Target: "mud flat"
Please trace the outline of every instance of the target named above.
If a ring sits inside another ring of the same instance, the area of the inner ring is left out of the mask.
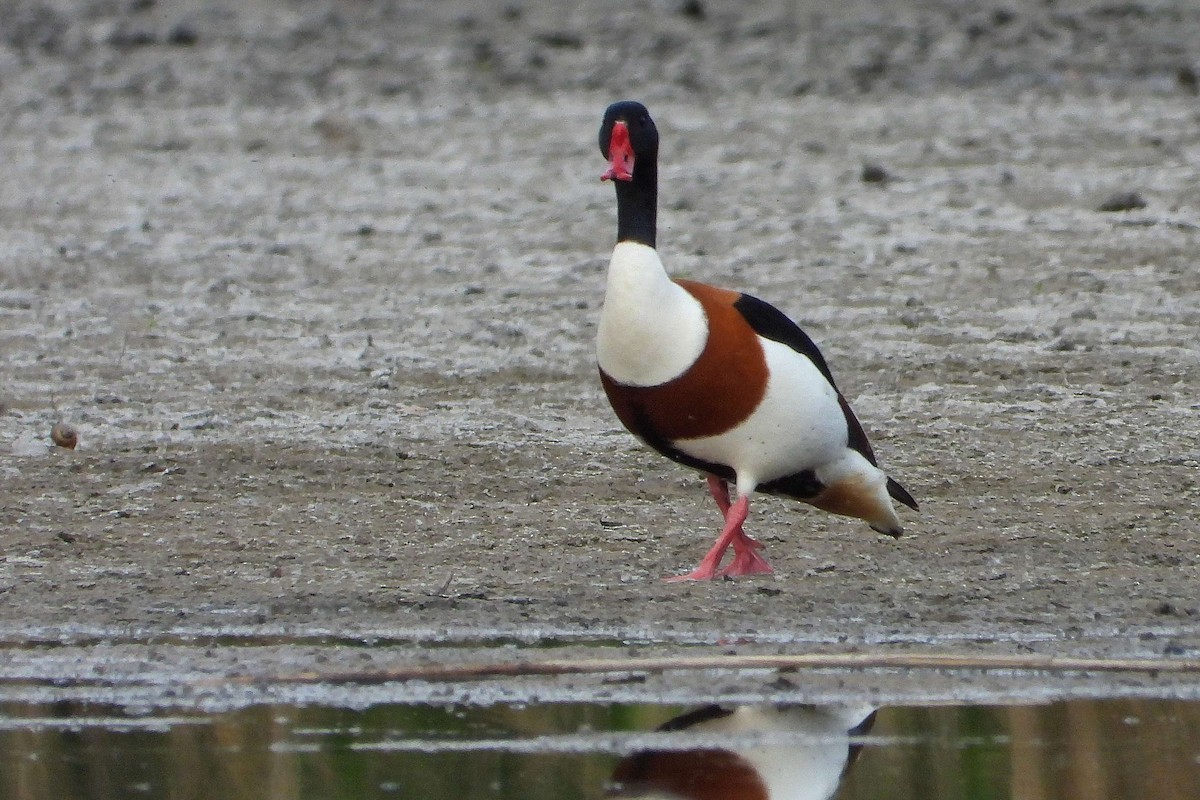
[[[170,684],[185,663],[214,677],[395,661],[534,657],[533,644],[555,644],[571,655],[935,651],[1139,658],[1200,658],[1200,539],[1196,527],[1200,457],[1200,145],[1196,96],[1200,10],[1190,4],[1013,3],[966,15],[954,3],[756,4],[734,17],[692,2],[561,10],[556,4],[94,3],[4,2],[0,52],[0,498],[0,625],[10,681],[144,668]],[[686,586],[659,581],[698,560],[719,522],[700,480],[636,446],[607,409],[594,372],[592,344],[615,217],[593,138],[604,105],[625,95],[646,100],[664,132],[661,251],[675,273],[745,289],[789,311],[820,344],[887,466],[923,503],[898,542],[856,524],[768,498],[755,504],[750,525],[778,572],[769,578]],[[1062,691],[1194,693],[1195,679],[1140,675],[1061,685]],[[77,450],[50,447],[48,432],[61,419],[80,430]],[[857,687],[909,698],[907,684],[882,681]]]

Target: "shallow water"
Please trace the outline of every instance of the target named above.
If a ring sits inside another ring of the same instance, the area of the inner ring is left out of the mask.
[[[1200,703],[1156,700],[1102,700],[1033,705],[909,707],[871,708],[739,707],[731,713],[710,708],[651,705],[563,704],[475,706],[379,705],[361,710],[322,706],[259,706],[218,714],[125,709],[85,703],[0,703],[0,798],[280,798],[548,799],[652,796],[810,798],[954,798],[1193,799],[1200,796]]]

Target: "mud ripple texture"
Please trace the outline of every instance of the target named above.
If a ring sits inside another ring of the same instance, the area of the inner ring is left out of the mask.
[[[1199,7],[1192,3],[1009,2],[969,13],[953,2],[744,3],[735,13],[716,3],[496,3],[0,2],[0,13],[0,637],[13,644],[229,636],[387,637],[410,642],[603,642],[752,650],[926,646],[1126,655],[1200,655],[1200,266]],[[601,109],[622,96],[647,101],[664,131],[660,249],[674,273],[747,290],[789,311],[819,343],[887,465],[923,503],[898,542],[804,507],[762,499],[750,519],[778,571],[772,578],[680,586],[659,581],[700,557],[719,523],[699,479],[643,450],[616,424],[596,381],[592,345],[614,227],[614,203],[594,141]],[[78,449],[53,448],[48,432],[61,419],[78,429]],[[1109,198],[1134,194],[1142,203],[1102,212]]]

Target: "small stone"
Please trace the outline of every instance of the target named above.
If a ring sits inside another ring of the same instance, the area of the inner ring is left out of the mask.
[[[677,12],[682,16],[697,21],[701,21],[707,18],[707,11],[701,0],[685,0],[680,5]]]
[[[1146,200],[1136,191],[1127,191],[1114,193],[1098,206],[1097,210],[1101,212],[1120,212],[1141,209],[1147,206]]]
[[[1195,69],[1190,66],[1184,66],[1179,68],[1176,76],[1177,82],[1180,88],[1189,93],[1195,95],[1200,94],[1200,76]]]
[[[582,49],[584,45],[584,40],[582,36],[572,32],[558,30],[560,31],[547,31],[533,34],[533,39],[551,48],[568,49]]]
[[[133,30],[117,29],[108,38],[108,44],[114,47],[122,49],[129,49],[154,45],[156,40],[154,33],[148,30]]]
[[[58,422],[52,428],[50,434],[51,439],[55,445],[72,450],[78,445],[78,432],[74,427],[64,422]]]
[[[168,33],[167,42],[172,45],[181,46],[191,46],[197,44],[199,37],[196,31],[185,23],[179,23]]]
[[[893,176],[881,165],[874,163],[867,163],[863,165],[860,176],[861,182],[868,183],[883,184],[893,179]]]

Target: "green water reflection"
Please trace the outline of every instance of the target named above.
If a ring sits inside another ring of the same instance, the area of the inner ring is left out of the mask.
[[[680,707],[576,704],[477,708],[388,705],[359,711],[325,707],[259,707],[213,715],[167,712],[138,715],[107,707],[69,703],[46,705],[0,703],[0,799],[55,800],[66,798],[200,798],[289,800],[293,798],[559,799],[604,797],[616,770],[627,769],[631,752],[648,747],[639,737],[689,710]],[[1193,800],[1200,797],[1200,703],[1116,700],[1030,706],[882,708],[835,796],[845,799],[1096,800]],[[789,742],[778,746],[798,748],[784,759],[794,767],[817,758],[816,744],[837,755],[829,767],[835,777],[847,761],[849,738]],[[720,734],[731,751],[742,747],[736,734]],[[792,788],[787,798],[822,797]],[[665,734],[656,734],[651,747],[662,748]],[[853,723],[833,725],[844,736]],[[711,738],[702,746],[720,754]]]

